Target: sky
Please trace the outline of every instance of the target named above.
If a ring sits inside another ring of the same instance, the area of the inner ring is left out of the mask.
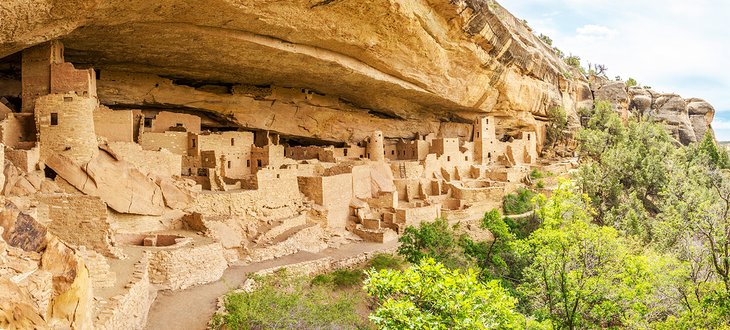
[[[718,140],[730,142],[730,55],[730,0],[503,0],[499,3],[519,18],[525,19],[536,34],[545,34],[553,39],[553,45],[559,48],[567,55],[578,55],[585,67],[587,62],[606,65],[607,75],[612,78],[619,76],[625,80],[631,77],[659,92],[676,93],[685,98],[696,97],[707,100],[716,108],[716,114],[712,125]]]

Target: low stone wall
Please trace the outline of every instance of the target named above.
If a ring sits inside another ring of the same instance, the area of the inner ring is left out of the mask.
[[[182,289],[195,285],[217,281],[223,274],[228,265],[224,255],[224,249],[219,242],[204,244],[194,242],[187,246],[180,247],[172,246],[168,248],[156,248],[147,252],[150,253],[150,279],[152,283],[158,284],[167,289],[175,290]]]
[[[99,303],[100,307],[94,323],[94,328],[99,329],[143,329],[146,323],[148,312],[154,297],[150,297],[150,285],[148,269],[149,263],[149,254],[144,254],[141,260],[134,264],[134,270],[129,282],[124,287],[129,289],[123,294],[112,297],[105,301]]]

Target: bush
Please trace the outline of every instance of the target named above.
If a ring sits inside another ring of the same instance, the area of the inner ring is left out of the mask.
[[[564,62],[568,65],[575,68],[580,68],[581,66],[581,61],[580,57],[574,55],[570,55],[564,59]]]
[[[536,184],[536,188],[541,189],[543,189],[545,186],[545,184],[543,180],[538,180]]]
[[[432,258],[450,268],[459,268],[467,265],[468,261],[464,255],[459,243],[459,239],[453,227],[451,227],[445,219],[440,218],[432,222],[423,222],[418,227],[408,226],[399,240],[401,244],[398,249],[398,254],[411,263],[417,263],[424,258]]]
[[[530,190],[523,188],[519,188],[515,194],[510,194],[505,196],[503,202],[503,209],[505,214],[512,215],[522,214],[530,211],[534,209],[534,206],[531,200],[535,197],[536,193]]]
[[[626,82],[626,87],[629,87],[638,86],[638,82],[633,78],[629,78]]]
[[[538,169],[533,169],[530,173],[530,178],[533,179],[539,179],[553,176],[554,174],[548,171],[546,172],[541,171]]]
[[[310,286],[310,282],[318,282],[324,280],[328,276],[318,276],[313,279],[305,277],[293,277],[286,274],[277,275],[261,278],[258,283],[258,288],[252,292],[238,292],[227,295],[224,304],[225,314],[216,314],[211,322],[211,329],[278,329],[287,328],[291,329],[334,328],[355,328],[362,327],[364,323],[360,316],[356,313],[357,296],[343,292],[337,292],[326,286]],[[341,277],[350,279],[349,275]]]
[[[564,142],[567,136],[566,132],[568,128],[568,122],[567,115],[565,111],[562,107],[558,107],[552,108],[548,111],[548,123],[546,127],[546,144],[552,146],[560,142]]]

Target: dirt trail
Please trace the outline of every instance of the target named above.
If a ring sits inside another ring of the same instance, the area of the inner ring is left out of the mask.
[[[375,243],[360,242],[346,245],[336,249],[327,249],[318,253],[301,252],[291,255],[271,260],[264,261],[244,266],[232,266],[225,271],[221,279],[215,282],[178,291],[160,291],[149,312],[146,328],[151,330],[176,329],[206,329],[208,322],[216,310],[216,304],[217,298],[232,290],[236,289],[245,281],[247,274],[272,267],[282,266],[329,257],[339,260],[358,255],[362,253],[380,250],[385,250],[395,246],[397,242],[383,244]]]

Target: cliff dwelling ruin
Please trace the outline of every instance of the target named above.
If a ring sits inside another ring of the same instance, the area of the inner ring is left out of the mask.
[[[112,1],[97,7],[80,0],[72,13],[55,3],[34,24],[15,24],[27,17],[0,5],[0,13],[8,12],[9,29],[0,25],[0,200],[6,205],[0,216],[0,310],[20,310],[26,325],[55,328],[100,329],[143,329],[158,290],[181,290],[219,280],[228,267],[253,264],[302,252],[314,253],[358,243],[392,247],[406,227],[442,217],[452,222],[480,220],[486,211],[501,207],[503,197],[528,183],[533,169],[563,175],[575,166],[571,141],[545,149],[548,109],[563,107],[573,132],[581,119],[577,109],[591,107],[596,96],[611,101],[620,113],[636,108],[664,119],[679,141],[696,141],[709,127],[714,111],[705,101],[624,88],[567,77],[568,67],[536,39],[526,26],[497,5],[487,6],[481,1],[429,1],[393,10],[390,5],[340,2],[313,7],[308,0],[286,3],[299,19],[277,15],[282,8],[260,8],[250,2],[164,2]]]

